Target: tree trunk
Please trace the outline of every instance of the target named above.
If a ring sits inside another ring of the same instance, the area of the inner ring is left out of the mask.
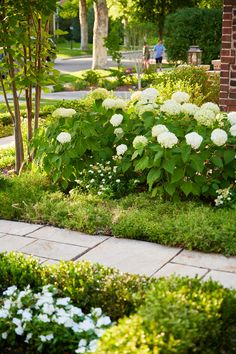
[[[83,50],[87,50],[88,48],[88,28],[87,15],[87,11],[86,0],[79,0],[79,18],[80,22],[81,38],[81,44],[80,49]]]
[[[124,47],[127,48],[129,47],[129,38],[127,29],[128,23],[127,17],[126,19],[125,17],[123,22],[124,26]]]
[[[108,10],[106,2],[106,0],[96,0],[94,3],[94,10],[95,18],[94,22],[93,39],[93,58],[92,69],[99,68],[103,68],[106,66],[107,62],[107,49],[104,44],[104,38],[107,37],[108,33]]]

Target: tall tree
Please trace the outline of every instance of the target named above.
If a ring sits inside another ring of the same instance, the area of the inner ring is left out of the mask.
[[[155,23],[157,23],[158,29],[158,34],[160,39],[164,38],[163,37],[164,24],[166,16],[171,13],[176,11],[178,8],[195,6],[197,4],[197,0],[136,0],[135,2],[136,12],[138,17],[143,20]]]
[[[94,3],[94,12],[95,18],[94,22],[93,41],[93,58],[92,67],[93,69],[106,67],[107,62],[107,48],[105,47],[104,38],[106,38],[108,34],[108,10],[106,2],[106,0],[95,0]]]
[[[20,97],[23,90],[25,91],[25,97],[27,110],[28,132],[28,141],[31,140],[33,133],[38,127],[39,111],[42,86],[49,83],[50,73],[53,65],[45,60],[50,54],[50,47],[48,39],[48,22],[51,15],[56,10],[56,0],[36,0],[5,0],[1,0],[0,13],[0,35],[1,51],[4,55],[0,68],[0,84],[8,110],[11,115],[14,127],[16,155],[16,161],[15,170],[18,174],[22,167],[24,160],[24,148],[22,135]],[[14,108],[12,109],[8,99],[7,91],[11,90],[13,97]],[[31,159],[30,151],[28,147],[28,157]],[[34,100],[34,116],[33,113],[33,98]]]

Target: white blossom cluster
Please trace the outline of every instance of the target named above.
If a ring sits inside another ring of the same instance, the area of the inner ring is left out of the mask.
[[[165,125],[159,124],[154,126],[153,125],[152,132],[152,137],[157,137],[162,133],[167,132],[169,131],[167,127]]]
[[[236,112],[232,112],[228,113],[227,117],[229,122],[231,125],[231,126],[236,125]]]
[[[219,112],[220,114],[220,109],[218,105],[212,102],[208,102],[204,103],[201,107],[201,109],[207,110],[211,110],[216,116]]]
[[[141,93],[141,101],[144,103],[154,103],[156,100],[159,94],[159,92],[154,88],[148,88],[144,90]]]
[[[216,192],[218,195],[216,199],[214,201],[216,206],[221,206],[223,205],[225,201],[230,201],[231,199],[232,192],[231,194],[230,190],[230,186],[229,188],[222,189],[218,189]]]
[[[164,132],[159,135],[158,134],[157,140],[160,145],[165,148],[171,148],[178,143],[178,139],[175,134],[168,131],[169,132]]]
[[[229,131],[232,136],[236,137],[236,124],[232,126],[231,127]]]
[[[122,123],[123,119],[123,115],[119,114],[115,114],[111,117],[110,122],[114,127],[120,126],[119,125]]]
[[[148,143],[148,139],[144,136],[142,135],[138,135],[140,136],[136,136],[133,141],[133,147],[136,149],[144,148]]]
[[[74,109],[68,108],[58,108],[52,113],[52,117],[57,118],[63,117],[68,118],[66,117],[71,117],[76,114],[76,111]]]
[[[190,103],[184,103],[183,105],[182,103],[181,111],[186,114],[189,115],[194,116],[194,115],[199,109],[199,108],[196,104]]]
[[[63,144],[67,143],[71,141],[71,134],[67,132],[62,132],[56,137],[58,138],[56,138],[59,143]]]
[[[221,146],[225,144],[228,138],[227,133],[222,129],[216,128],[218,129],[214,129],[211,134],[211,139],[214,144],[218,146]]]
[[[111,98],[107,98],[103,101],[102,105],[106,110],[111,109],[120,109],[124,110],[126,107],[127,102],[125,100],[118,98],[115,99]]]
[[[114,133],[116,136],[120,136],[123,135],[124,132],[122,128],[119,127],[119,128],[114,129]]]
[[[203,137],[196,132],[192,132],[187,134],[186,133],[185,137],[187,145],[190,145],[192,149],[197,150],[200,146],[203,140]]]
[[[141,115],[146,112],[154,112],[158,107],[158,105],[157,104],[153,102],[147,103],[141,100],[142,101],[137,102],[137,103],[135,107],[136,111],[139,115]]]
[[[180,105],[182,104],[175,102],[177,101],[171,100],[166,100],[160,108],[160,111],[165,113],[169,115],[177,115],[181,113],[182,106]]]
[[[91,97],[95,100],[104,100],[110,96],[110,95],[109,91],[104,88],[97,88],[92,91],[91,92],[89,95]]]
[[[60,336],[63,330],[71,345],[71,342],[78,343],[77,348],[75,344],[75,353],[81,353],[92,352],[96,350],[98,338],[102,335],[106,328],[110,326],[111,322],[110,317],[102,315],[102,310],[99,308],[92,309],[90,314],[84,314],[80,308],[73,306],[69,297],[60,298],[57,294],[57,289],[50,285],[42,286],[42,292],[34,293],[30,286],[26,287],[23,291],[18,290],[16,286],[12,286],[3,292],[3,300],[0,309],[0,330],[2,341],[12,337],[14,333],[19,336],[27,343],[33,343],[37,346],[41,344],[48,347],[49,343],[54,340],[59,325],[60,329]]]
[[[117,146],[116,149],[117,156],[120,156],[124,154],[127,150],[127,145],[123,144],[121,144]]]
[[[176,102],[181,104],[183,103],[187,103],[189,101],[190,97],[190,95],[185,92],[180,91],[176,91],[178,92],[173,93],[171,97],[171,101],[172,100]]]
[[[142,92],[140,91],[135,91],[137,92],[133,92],[131,96],[131,101],[136,102],[140,100],[141,100],[141,98]]]
[[[200,108],[194,115],[194,119],[201,125],[204,125],[209,127],[213,125],[216,120],[216,116],[214,112],[212,110]]]

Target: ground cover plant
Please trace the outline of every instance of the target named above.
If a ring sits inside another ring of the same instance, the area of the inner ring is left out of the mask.
[[[180,278],[156,279],[134,275],[123,274],[116,270],[87,262],[62,262],[57,266],[42,266],[37,261],[18,254],[0,254],[0,263],[2,271],[0,275],[0,325],[2,337],[0,347],[5,352],[15,353],[20,349],[28,354],[37,348],[38,352],[55,352],[64,354],[66,347],[68,353],[114,353],[118,354],[131,353],[161,353],[165,354],[194,352],[199,353],[226,353],[231,354],[236,352],[235,343],[236,294],[212,281],[201,283],[199,279]],[[110,324],[110,318],[113,323],[110,329],[105,330]],[[61,319],[54,323],[54,316]],[[101,340],[96,343],[97,339],[102,333]],[[84,331],[76,332],[79,326]],[[19,311],[13,312],[20,307]]]

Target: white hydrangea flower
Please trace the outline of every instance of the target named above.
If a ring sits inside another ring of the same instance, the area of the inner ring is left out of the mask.
[[[204,103],[201,107],[201,109],[204,109],[213,111],[215,115],[219,113],[220,113],[220,109],[218,105],[212,102],[208,102]]]
[[[235,137],[236,135],[236,124],[234,125],[230,128],[230,134]]]
[[[154,88],[148,88],[144,90],[141,93],[141,100],[144,102],[148,102],[148,103],[152,102],[151,103],[156,101],[157,96],[159,95],[158,91]]]
[[[118,156],[123,155],[127,150],[127,145],[123,144],[121,144],[116,147],[116,152]]]
[[[188,93],[180,91],[176,91],[178,92],[173,93],[171,97],[171,99],[178,103],[187,103],[189,101],[190,97],[190,95]]]
[[[125,101],[122,99],[116,98],[118,99],[107,98],[103,101],[102,105],[104,108],[108,110],[109,109],[116,109],[120,108],[121,109],[125,109],[126,105],[126,101]]]
[[[224,130],[217,128],[218,129],[214,129],[211,134],[211,139],[214,144],[218,146],[221,146],[225,144],[227,140],[228,137],[226,132]]]
[[[144,105],[142,101],[140,101],[140,105],[135,106],[140,110],[138,111],[139,115],[141,115],[146,112],[154,112],[158,107],[156,103],[145,103]]]
[[[117,136],[123,134],[123,132],[124,132],[122,128],[117,128],[114,130],[114,134]]]
[[[143,148],[148,144],[148,140],[145,136],[141,135],[140,136],[136,136],[133,141],[133,147],[136,149]]]
[[[91,97],[96,100],[105,100],[108,96],[109,98],[110,94],[109,91],[104,88],[98,88],[94,90],[89,94],[90,96]]]
[[[165,125],[159,124],[154,126],[153,125],[152,132],[152,137],[157,137],[162,133],[164,132],[168,132],[169,131],[167,127]]]
[[[1,334],[2,338],[3,339],[7,339],[8,335],[8,333],[6,332],[4,332]]]
[[[163,132],[165,133],[161,133],[157,138],[158,143],[163,147],[166,148],[171,148],[178,143],[178,139],[174,133],[168,132]]]
[[[14,285],[15,286],[8,287],[3,293],[3,295],[8,296],[10,296],[14,294],[17,289],[18,288]]]
[[[216,119],[214,112],[211,110],[204,109],[200,108],[194,115],[194,118],[199,124],[207,126],[212,126]]]
[[[56,139],[58,139],[56,140],[62,144],[67,143],[71,141],[71,137],[70,133],[65,132],[61,132],[57,137]]]
[[[231,125],[235,125],[236,123],[236,112],[232,112],[228,113],[228,121],[229,121]]]
[[[199,108],[196,104],[190,103],[184,103],[183,105],[182,103],[182,107],[181,109],[183,113],[190,115],[194,115],[199,109]]]
[[[197,133],[196,132],[192,132],[185,135],[187,145],[189,145],[193,148],[191,149],[195,149],[195,150],[199,148],[203,140],[203,137]]]
[[[110,122],[114,127],[120,126],[119,125],[122,123],[123,119],[123,115],[119,114],[115,114],[111,117]]]
[[[132,93],[131,97],[131,101],[135,102],[141,100],[141,96],[142,92],[141,91],[137,91],[133,93]]]
[[[76,114],[76,111],[74,109],[68,108],[57,108],[52,114],[52,115],[54,118],[65,117],[71,117]]]
[[[162,106],[160,107],[160,111],[166,113],[170,115],[177,115],[181,113],[181,108],[182,108],[181,104],[177,103],[176,101],[170,100],[166,100]]]

